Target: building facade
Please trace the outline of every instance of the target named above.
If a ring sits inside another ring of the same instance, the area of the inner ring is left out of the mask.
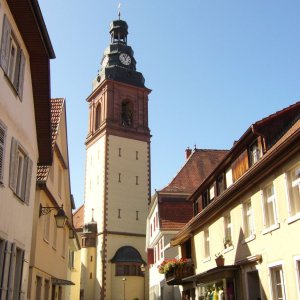
[[[81,292],[85,299],[142,299],[147,296],[145,275],[141,270],[141,265],[145,263],[145,227],[150,192],[150,132],[148,126],[148,95],[151,91],[145,87],[143,75],[136,71],[136,64],[131,47],[127,45],[128,26],[126,22],[120,19],[112,22],[110,29],[111,43],[105,51],[101,63],[101,69],[93,84],[93,91],[87,99],[89,106],[89,121],[88,134],[86,140],[86,163],[84,217],[82,248],[82,283],[85,289]]]
[[[65,99],[61,98],[56,98],[50,100],[51,106],[51,118],[52,138],[53,162],[51,166],[38,166],[37,171],[35,199],[32,234],[31,245],[30,270],[28,294],[30,299],[49,299],[56,300],[69,299],[66,290],[66,286],[71,286],[75,284],[70,280],[70,270],[73,266],[72,261],[72,251],[76,250],[76,237],[73,233],[72,211],[75,207],[71,193],[69,167],[68,148],[66,118],[66,106]],[[67,218],[66,224],[59,229],[55,218],[60,208],[62,208]]]
[[[183,296],[189,299],[210,299],[214,297],[221,299],[243,299],[247,300],[258,299],[300,299],[300,246],[297,242],[300,226],[300,101],[253,124],[234,145],[226,157],[198,188],[188,200],[194,204],[194,218],[170,241],[173,246],[180,246],[183,257],[186,250],[186,245],[191,244],[191,255],[195,273],[189,277],[181,276],[180,281],[184,291]],[[175,278],[170,278],[169,284],[173,284]]]
[[[206,177],[216,166],[227,153],[229,151],[223,150],[199,149],[192,150],[188,148],[186,151],[186,162],[180,170],[168,185],[159,191],[156,191],[152,199],[147,220],[146,247],[148,252],[149,278],[149,298],[153,300],[159,299],[172,300],[181,299],[181,293],[178,285],[167,285],[164,275],[159,273],[158,266],[167,260],[175,257],[179,257],[179,249],[176,247],[171,247],[170,242],[174,235],[193,217],[193,206],[191,202],[186,200]]]
[[[50,107],[49,103],[50,95],[49,60],[55,57],[43,19],[37,1],[4,1],[0,0],[0,132],[0,299],[27,299],[27,290],[29,278],[29,266],[35,195],[35,181],[38,164],[50,165],[52,163],[50,117]]]

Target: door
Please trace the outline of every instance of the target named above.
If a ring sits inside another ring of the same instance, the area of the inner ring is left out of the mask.
[[[261,300],[260,285],[260,281],[258,271],[250,271],[252,272],[247,272],[247,276],[248,292],[248,299],[251,300]]]

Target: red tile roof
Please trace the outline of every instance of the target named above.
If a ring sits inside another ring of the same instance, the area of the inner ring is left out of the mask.
[[[185,200],[170,199],[161,201],[158,206],[159,211],[160,223],[160,230],[178,230],[182,228],[193,216],[192,203]]]
[[[52,151],[53,153],[54,146],[56,141],[59,128],[60,121],[64,106],[65,100],[64,98],[52,98],[54,99],[50,99],[51,109],[51,135]],[[40,182],[44,182],[47,180],[50,168],[50,166],[38,166],[37,171],[37,181]]]
[[[219,163],[225,156],[228,152],[228,150],[222,150],[200,149],[195,149],[187,160],[184,165],[171,182],[164,188],[159,192],[176,193],[192,193],[212,171]]]
[[[73,224],[75,229],[81,229],[83,228],[84,220],[84,205],[81,205],[73,214]]]

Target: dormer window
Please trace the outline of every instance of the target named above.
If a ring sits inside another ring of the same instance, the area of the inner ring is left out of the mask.
[[[122,126],[131,127],[133,126],[133,106],[131,102],[126,100],[122,102],[121,113],[121,124]]]
[[[224,173],[222,174],[219,176],[218,175],[217,182],[217,195],[220,195],[226,188],[225,179],[225,175]]]
[[[258,143],[256,140],[254,143],[250,145],[249,150],[249,158],[250,166],[254,165],[260,158],[261,156],[261,152],[259,148]]]

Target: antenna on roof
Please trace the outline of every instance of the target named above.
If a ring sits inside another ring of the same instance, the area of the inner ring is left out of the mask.
[[[196,143],[194,146],[194,150],[198,149],[197,148]]]
[[[118,8],[118,13],[119,19],[120,21],[121,13],[121,4],[119,1]]]

